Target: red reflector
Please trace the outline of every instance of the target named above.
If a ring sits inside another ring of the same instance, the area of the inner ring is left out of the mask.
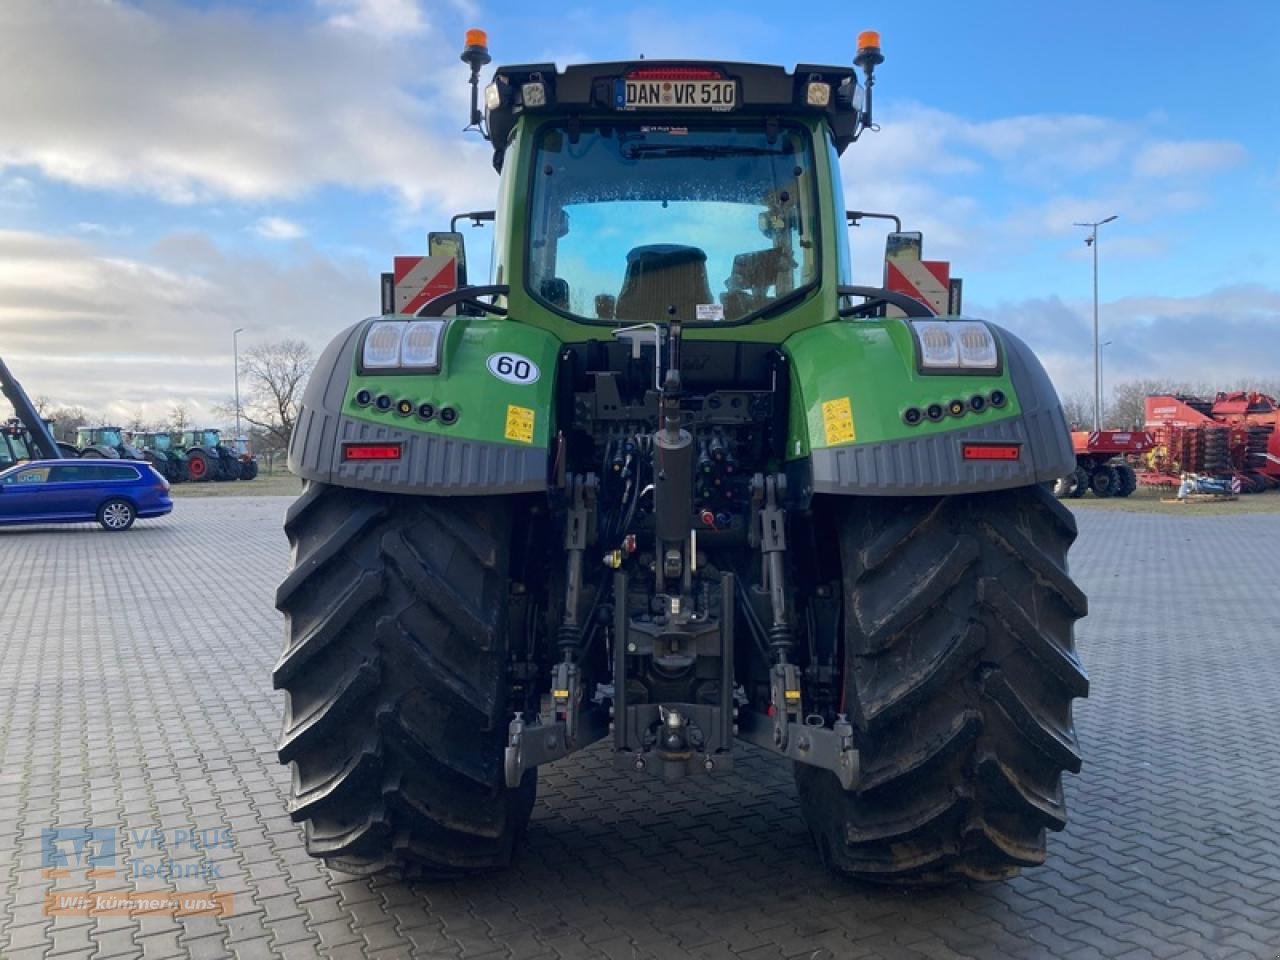
[[[714,69],[699,67],[654,67],[634,70],[626,74],[626,79],[633,80],[718,80],[723,79],[722,73]]]
[[[382,443],[380,444],[343,444],[343,461],[396,460],[401,459],[401,443]]]
[[[982,460],[1011,461],[1018,460],[1020,456],[1020,445],[980,444],[965,443],[962,447],[963,458],[967,460]]]

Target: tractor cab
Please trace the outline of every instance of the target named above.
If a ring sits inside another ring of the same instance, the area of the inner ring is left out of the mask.
[[[168,433],[152,432],[134,433],[134,440],[141,449],[167,452],[173,449],[172,437]]]
[[[180,445],[187,448],[200,447],[216,448],[221,446],[221,431],[212,427],[206,429],[182,431]]]
[[[82,450],[97,446],[118,447],[123,444],[123,430],[119,427],[82,427],[77,429],[77,447]]]
[[[76,446],[81,457],[120,458],[137,460],[145,459],[139,450],[131,443],[127,441],[125,435],[126,431],[120,426],[101,426],[97,427],[81,427],[77,429]]]
[[[21,421],[16,418],[9,418],[0,431],[0,469],[9,467],[16,463],[32,459],[26,436],[26,431]]]
[[[384,276],[384,313],[416,313],[432,296],[455,290],[456,301],[439,306],[443,314],[507,311],[520,321],[554,331],[565,340],[600,337],[600,328],[678,322],[691,331],[781,319],[799,328],[852,303],[838,288],[850,282],[847,232],[838,157],[872,125],[872,91],[881,56],[877,33],[862,33],[853,66],[801,64],[794,68],[724,61],[633,61],[576,65],[560,70],[548,63],[498,67],[480,95],[479,69],[490,60],[483,31],[470,31],[462,58],[472,69],[472,124],[492,145],[494,166],[502,173],[498,209],[456,216],[449,232],[430,233],[428,257],[398,258],[394,274]],[[465,239],[455,224],[469,217],[475,225],[494,223],[493,287],[467,287]],[[496,297],[491,305],[476,302],[486,292]]]

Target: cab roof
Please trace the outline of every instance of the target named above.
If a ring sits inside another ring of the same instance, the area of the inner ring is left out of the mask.
[[[842,153],[857,136],[860,99],[854,67],[798,64],[792,72],[775,65],[707,60],[639,60],[570,65],[560,72],[554,63],[498,66],[486,91],[488,136],[494,147],[494,166],[501,169],[504,152],[517,119],[524,114],[568,118],[585,114],[689,120],[707,116],[730,117],[743,115],[782,118],[823,115],[829,124],[838,153]],[[721,80],[735,83],[735,102],[731,108],[651,106],[639,108],[625,105],[626,81],[656,83],[684,83]],[[826,84],[830,90],[825,104],[811,104],[808,94],[809,84]],[[525,103],[526,84],[543,84],[544,104]]]

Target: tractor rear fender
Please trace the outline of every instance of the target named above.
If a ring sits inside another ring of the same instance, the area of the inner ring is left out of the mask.
[[[1050,482],[1075,470],[1076,461],[1060,401],[1040,362],[1022,340],[1003,328],[988,324],[997,341],[999,368],[981,371],[931,371],[920,366],[918,346],[906,319],[888,319],[830,322],[792,335],[783,346],[791,364],[791,414],[787,453],[792,489],[827,494],[922,496],[1004,489]],[[968,318],[944,317],[936,319],[957,323]]]
[[[325,348],[308,383],[290,443],[288,461],[290,470],[303,478],[335,485],[380,491],[459,496],[545,491],[559,340],[542,329],[504,319],[462,316],[446,318],[438,372],[369,370],[362,367],[363,341],[370,325],[379,321],[409,322],[410,317],[368,318],[344,330]],[[373,444],[380,453],[396,452],[387,459],[353,459]]]

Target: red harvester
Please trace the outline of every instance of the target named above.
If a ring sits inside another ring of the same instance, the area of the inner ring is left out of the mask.
[[[1165,485],[1176,484],[1181,473],[1190,472],[1228,479],[1243,492],[1255,492],[1280,486],[1280,401],[1261,392],[1219,392],[1212,401],[1184,395],[1147,396],[1145,406],[1145,428],[1155,436],[1156,443],[1146,456],[1149,470],[1139,475],[1140,482]]]

